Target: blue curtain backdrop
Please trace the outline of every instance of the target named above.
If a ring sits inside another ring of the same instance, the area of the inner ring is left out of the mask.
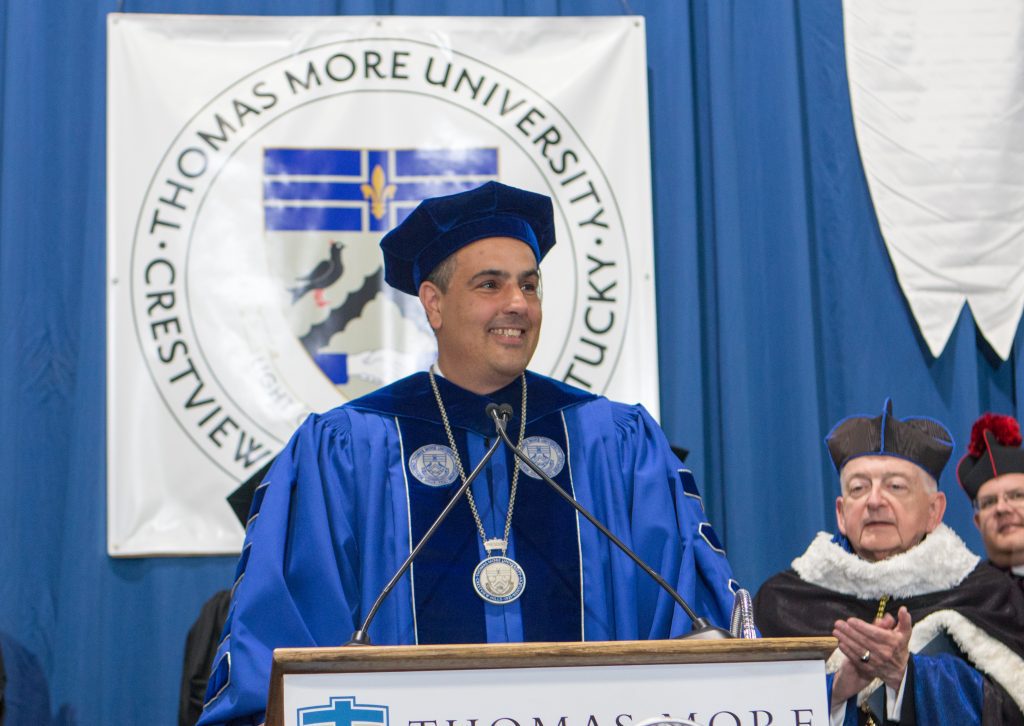
[[[926,414],[946,422],[962,442],[975,415],[986,409],[1018,414],[1017,390],[1024,372],[1018,355],[1001,364],[984,343],[966,310],[941,358],[930,357],[901,295],[874,217],[855,143],[846,83],[840,1],[610,0],[75,0],[5,0],[0,6],[0,510],[0,642],[8,668],[8,724],[174,723],[185,633],[207,597],[230,582],[232,558],[110,560],[105,552],[105,17],[108,12],[259,14],[599,15],[642,14],[647,18],[663,425],[672,439],[689,448],[709,513],[742,583],[752,589],[798,554],[817,530],[833,528],[836,482],[820,440],[834,422],[850,413],[878,413],[885,397],[894,396],[897,415]],[[947,521],[980,551],[967,503],[949,470],[941,482],[951,501]]]

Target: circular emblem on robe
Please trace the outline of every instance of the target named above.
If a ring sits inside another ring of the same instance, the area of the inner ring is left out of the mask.
[[[419,481],[428,486],[435,487],[441,487],[449,485],[456,479],[457,475],[453,453],[448,446],[432,444],[420,447],[411,456],[409,460],[409,469],[413,476]]]
[[[565,454],[559,445],[551,439],[543,436],[533,436],[525,439],[522,444],[522,448],[534,463],[553,479],[562,471],[565,461]],[[536,479],[541,478],[523,462],[519,461],[520,471]]]
[[[519,598],[525,588],[526,577],[522,567],[512,559],[502,556],[490,556],[481,561],[474,571],[473,576],[473,585],[476,592],[481,598],[490,603],[502,605],[510,603]]]

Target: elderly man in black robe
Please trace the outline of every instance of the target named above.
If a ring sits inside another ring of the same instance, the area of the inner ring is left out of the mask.
[[[974,510],[974,521],[981,534],[990,565],[1007,573],[1024,589],[1024,452],[1021,448],[1022,438],[1019,422],[1010,416],[988,413],[980,417],[973,425],[967,453],[961,458],[957,468],[958,481],[971,500]]]
[[[836,501],[838,534],[819,533],[805,553],[793,561],[792,568],[767,580],[755,598],[755,616],[764,636],[835,635],[840,645],[829,660],[832,724],[1024,724],[1024,594],[1002,573],[982,563],[942,521],[946,500],[937,483],[954,447],[947,428],[928,418],[895,419],[888,400],[880,417],[855,416],[839,422],[825,440],[840,478],[841,494]]]

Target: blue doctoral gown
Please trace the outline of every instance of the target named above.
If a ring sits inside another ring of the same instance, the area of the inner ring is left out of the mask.
[[[425,373],[418,373],[327,413],[309,417],[280,454],[257,493],[237,571],[231,607],[210,680],[202,723],[260,723],[265,708],[273,647],[336,646],[347,642],[384,586],[451,497],[459,482],[437,404]],[[368,632],[374,644],[411,644],[628,640],[664,638],[688,632],[690,621],[666,593],[537,477],[521,473],[507,554],[521,565],[527,578],[523,596],[509,605],[491,605],[476,595],[470,578],[486,552],[466,501],[459,503],[382,606]],[[694,479],[673,454],[662,431],[642,406],[620,404],[529,372],[525,447],[558,483],[678,589],[699,615],[727,628],[736,586],[723,550],[706,519]],[[488,402],[509,403],[515,412],[507,428],[514,441],[520,429],[521,381],[485,397],[470,393],[439,377],[438,383],[467,475],[494,440],[494,423],[483,413]],[[488,538],[503,535],[514,457],[502,446],[471,488]]]

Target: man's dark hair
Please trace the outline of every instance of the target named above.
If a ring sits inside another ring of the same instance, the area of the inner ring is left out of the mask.
[[[456,266],[455,255],[450,255],[437,265],[425,279],[438,287],[442,293],[446,293]]]

